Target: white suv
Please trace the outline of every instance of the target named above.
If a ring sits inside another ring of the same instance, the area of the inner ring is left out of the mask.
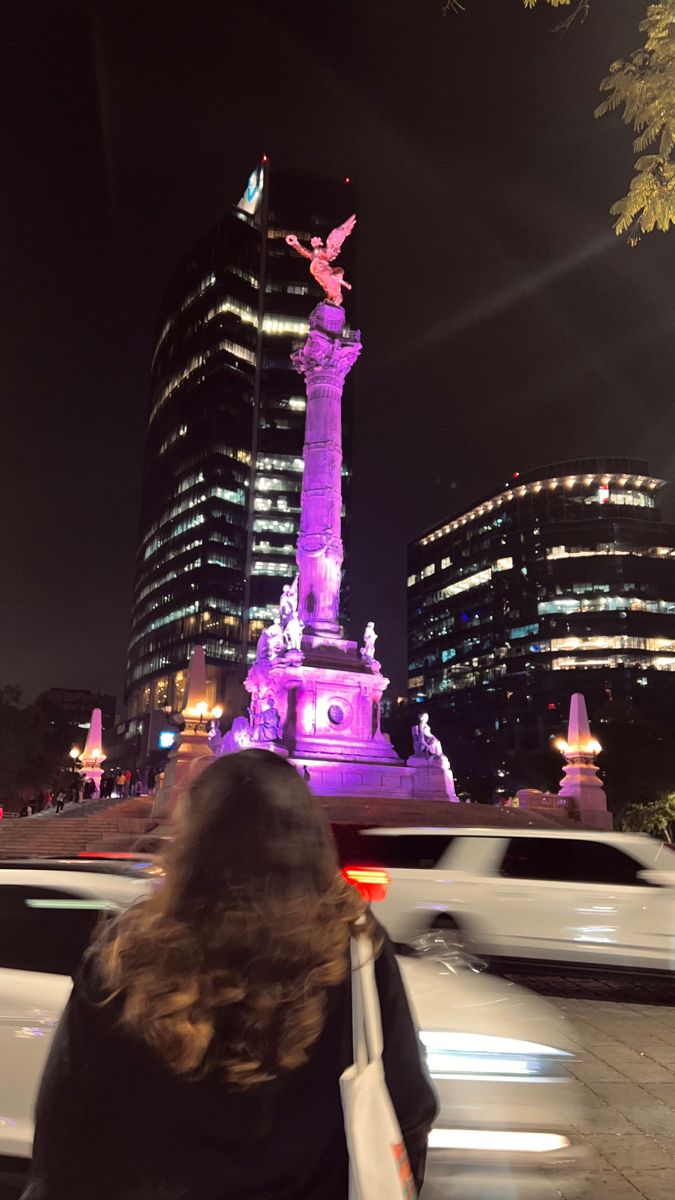
[[[406,943],[423,930],[436,927],[456,929],[475,951],[492,959],[562,961],[574,965],[675,972],[675,854],[669,846],[644,835],[537,830],[375,828],[343,836],[335,829],[345,875],[357,884],[367,876],[364,886],[378,902],[376,913],[395,942]]]
[[[22,1158],[31,1155],[34,1098],[54,1032],[70,993],[73,975],[103,911],[115,911],[144,896],[153,883],[153,870],[147,863],[104,863],[44,860],[33,862],[0,863],[0,1097],[0,1171],[6,1164],[1,1161],[3,1156]]]

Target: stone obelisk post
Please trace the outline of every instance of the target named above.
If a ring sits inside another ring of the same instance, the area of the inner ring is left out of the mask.
[[[345,314],[343,308],[324,302],[316,306],[309,318],[310,329],[307,339],[291,356],[295,368],[305,376],[307,400],[300,530],[297,551],[299,575],[299,615],[305,626],[305,634],[323,641],[339,640],[343,637],[339,622],[339,606],[343,549],[341,536],[342,480],[341,399],[345,378],[361,351],[359,332],[344,334]]]
[[[101,765],[105,758],[102,747],[102,713],[100,708],[94,708],[91,713],[90,724],[85,747],[81,756],[82,769],[81,774],[94,783],[96,790],[100,795],[100,782],[103,772]]]
[[[601,749],[600,744],[591,735],[584,694],[574,693],[571,697],[567,740],[560,743],[559,747],[566,760],[559,795],[574,804],[582,823],[605,829],[612,829],[612,815],[608,812],[606,795],[594,759]]]

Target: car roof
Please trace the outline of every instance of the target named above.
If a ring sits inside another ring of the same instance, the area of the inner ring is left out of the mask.
[[[548,839],[552,838],[582,841],[588,840],[622,844],[655,840],[646,834],[596,830],[570,830],[564,827],[547,829],[535,828],[515,828],[456,826],[445,827],[378,827],[364,828],[358,832],[364,835],[374,835],[384,837],[409,836],[468,837],[527,838]]]

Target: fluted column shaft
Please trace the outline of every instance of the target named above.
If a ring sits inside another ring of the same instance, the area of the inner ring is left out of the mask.
[[[307,400],[300,530],[297,549],[297,561],[299,572],[299,614],[305,625],[305,633],[330,638],[339,638],[343,635],[338,621],[343,550],[341,535],[342,479],[341,400],[345,377],[360,353],[361,345],[358,333],[344,335],[345,314],[342,308],[323,303],[318,305],[310,316],[310,331],[304,344],[293,353],[292,360],[296,369],[305,376]]]

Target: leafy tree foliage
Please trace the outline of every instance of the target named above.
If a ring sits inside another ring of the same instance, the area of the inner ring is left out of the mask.
[[[675,221],[675,161],[673,157],[675,146],[675,0],[649,5],[640,29],[645,35],[645,46],[611,65],[609,75],[601,82],[601,90],[610,94],[595,111],[597,116],[622,108],[624,122],[638,132],[633,144],[638,157],[628,194],[611,208],[611,213],[617,217],[615,228],[617,234],[627,234],[630,244],[635,245],[643,234],[658,230],[666,232]],[[652,146],[652,153],[642,153]]]
[[[70,729],[58,715],[35,705],[21,706],[21,690],[14,686],[0,687],[0,803],[9,809],[20,807],[23,798],[44,787],[53,785],[63,768],[70,742]]]
[[[672,835],[675,824],[675,793],[666,794],[647,804],[636,804],[629,807],[624,813],[622,827],[626,832],[643,832],[672,843]]]
[[[616,219],[614,227],[618,236],[626,235],[630,245],[636,245],[642,235],[656,230],[666,232],[675,222],[675,0],[661,0],[647,5],[645,17],[638,27],[644,35],[644,45],[624,58],[614,61],[599,88],[608,95],[594,112],[597,117],[619,110],[625,124],[631,126],[636,134],[633,145],[637,157],[628,193],[609,210]],[[575,21],[583,21],[589,12],[591,0],[540,0],[541,4],[570,10],[557,29],[569,28]],[[444,13],[461,11],[465,6],[457,0],[446,0]],[[536,8],[538,0],[522,0],[525,8]]]

